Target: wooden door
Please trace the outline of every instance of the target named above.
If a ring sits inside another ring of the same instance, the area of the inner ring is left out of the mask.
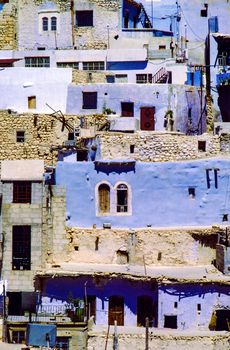
[[[140,118],[141,118],[140,122],[141,126],[141,130],[145,130],[150,131],[155,130],[155,121],[154,117],[155,113],[155,107],[141,107]]]
[[[114,325],[114,322],[116,319],[118,327],[119,326],[123,326],[124,324],[124,298],[119,296],[111,296],[109,299],[109,317],[108,322],[109,320],[109,325]]]

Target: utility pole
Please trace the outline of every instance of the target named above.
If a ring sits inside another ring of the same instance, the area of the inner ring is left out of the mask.
[[[146,331],[145,344],[145,350],[149,350],[149,319],[150,318],[146,317],[145,322]]]
[[[114,337],[113,346],[113,350],[118,350],[118,342],[117,327],[117,322],[115,319],[114,324]]]

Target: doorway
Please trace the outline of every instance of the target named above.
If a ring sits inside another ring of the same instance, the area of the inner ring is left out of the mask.
[[[141,107],[140,110],[140,124],[141,130],[151,131],[155,130],[155,117],[154,119],[155,111],[155,107]]]
[[[230,310],[224,309],[218,309],[220,310],[216,310],[216,331],[221,331],[225,330],[226,331],[230,331]]]
[[[151,326],[152,326],[154,322],[154,316],[153,301],[151,296],[138,296],[137,301],[137,326],[143,326],[144,328],[146,321],[146,317],[148,317]]]
[[[116,319],[118,327],[119,326],[123,326],[124,324],[124,298],[120,296],[111,296],[109,299],[109,320],[108,318],[109,325],[114,325],[114,322]]]

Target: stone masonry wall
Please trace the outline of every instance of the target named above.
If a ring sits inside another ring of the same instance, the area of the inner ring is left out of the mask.
[[[13,0],[9,3],[4,5],[4,7],[0,14],[0,50],[13,50],[17,48],[17,40],[16,23],[17,19],[16,12],[16,4],[15,0]]]
[[[18,114],[10,114],[6,111],[0,111],[0,131],[1,135],[0,148],[0,160],[34,159],[44,159],[45,163],[51,165],[55,165],[57,158],[57,151],[51,151],[51,146],[61,146],[64,141],[68,140],[68,130],[65,123],[63,128],[62,122],[49,115],[27,114],[20,115]],[[65,120],[69,122],[69,124],[73,126],[75,122],[77,127],[80,123],[80,116],[70,116],[65,116]],[[100,116],[90,116],[86,118],[89,124],[94,122],[99,123],[103,123],[104,117]],[[16,142],[16,131],[25,131],[25,142]]]
[[[76,84],[99,83],[106,83],[106,77],[108,74],[109,73],[101,72],[95,72],[81,71],[74,69],[72,71],[72,82]]]
[[[119,7],[120,3],[120,0],[93,0],[83,1],[75,0],[75,10],[93,10],[93,27],[74,27],[75,46],[80,49],[103,49],[107,48],[108,44],[108,35],[112,37],[118,33],[120,28],[119,27],[120,11]],[[109,24],[109,28],[107,27]]]
[[[94,229],[72,228],[67,227],[66,232],[69,243],[66,255],[69,262],[78,263],[90,263],[117,264],[121,263],[121,256],[118,252],[125,252],[129,257],[129,264],[143,265],[145,260],[145,265],[201,265],[210,264],[215,258],[215,247],[217,239],[217,235],[215,229],[159,229],[147,228],[131,230],[119,229]],[[57,256],[57,263],[63,261],[63,256]]]
[[[220,141],[219,137],[206,134],[191,137],[182,134],[168,133],[159,133],[153,132],[142,131],[132,134],[114,133],[112,136],[109,132],[98,134],[99,144],[101,159],[111,160],[112,159],[133,159],[137,161],[139,160],[147,162],[149,161],[153,162],[174,161],[184,160],[201,159],[214,156],[220,154]],[[206,141],[206,151],[204,152],[198,150],[198,141]],[[134,153],[130,153],[130,146],[134,145]]]
[[[153,349],[164,350],[192,350],[196,349],[203,350],[224,350],[228,349],[229,345],[230,338],[229,334],[213,334],[196,334],[198,335],[190,334],[178,334],[176,335],[170,334],[170,330],[168,329],[162,332],[159,332],[154,329],[150,329],[149,336],[149,350],[155,350]],[[133,334],[130,332],[126,332],[122,334],[118,333],[118,342],[119,350],[141,350],[145,349],[145,331],[144,329],[137,334]],[[103,349],[106,342],[106,331],[102,334],[95,333],[93,332],[89,332],[88,345],[87,349],[90,350]],[[110,332],[108,339],[107,350],[113,350],[113,335],[114,327],[111,327]]]

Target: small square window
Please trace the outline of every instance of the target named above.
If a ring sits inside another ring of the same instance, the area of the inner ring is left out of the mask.
[[[13,182],[13,203],[31,203],[31,198],[32,186],[31,182],[27,181],[17,181]]]
[[[206,152],[206,141],[198,141],[198,151],[202,152]]]
[[[36,96],[29,96],[28,99],[28,109],[36,109]]]
[[[86,109],[97,109],[97,92],[83,92],[83,107],[81,108]]]
[[[190,198],[195,198],[195,188],[193,187],[189,187],[188,189],[188,193]]]
[[[121,102],[121,115],[124,117],[133,117],[134,115],[134,103],[132,102]]]
[[[135,149],[135,145],[130,145],[130,153],[133,154]]]
[[[159,50],[166,50],[166,45],[159,45]]]
[[[17,131],[16,134],[16,142],[23,143],[25,142],[25,131]]]
[[[85,11],[76,11],[76,25],[79,27],[86,27],[93,26],[93,11],[89,10]]]

